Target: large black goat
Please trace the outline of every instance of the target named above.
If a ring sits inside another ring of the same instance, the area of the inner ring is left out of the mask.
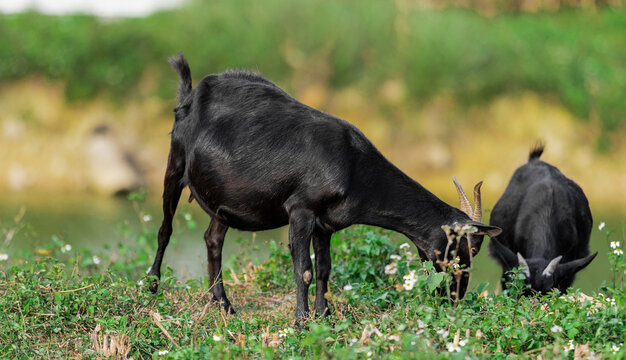
[[[492,210],[490,224],[502,228],[502,234],[490,241],[490,254],[497,259],[503,269],[502,282],[505,288],[511,280],[508,272],[515,267],[520,268],[532,290],[545,293],[555,288],[564,293],[573,283],[576,273],[588,265],[598,253],[589,255],[589,241],[592,225],[592,217],[587,199],[582,190],[576,183],[565,176],[555,167],[539,159],[545,147],[540,144],[530,150],[528,162],[515,171],[505,191]]]
[[[449,206],[391,164],[358,129],[345,121],[302,104],[271,82],[255,73],[231,70],[206,76],[193,89],[189,66],[183,54],[169,60],[181,79],[164,184],[163,202],[164,218],[158,234],[158,250],[149,274],[159,277],[162,258],[172,231],[172,220],[182,189],[188,185],[192,197],[212,218],[205,237],[208,254],[208,270],[214,300],[220,301],[227,312],[234,312],[224,290],[221,274],[222,245],[228,227],[251,231],[258,231],[289,225],[289,246],[293,262],[297,289],[296,318],[307,317],[309,311],[307,293],[313,275],[309,248],[312,237],[316,264],[316,289],[315,310],[319,315],[328,312],[325,296],[331,266],[330,253],[330,237],[333,232],[357,223],[379,226],[403,233],[415,243],[422,258],[436,261],[438,252],[443,254],[448,242],[441,225],[472,225],[479,229],[471,239],[471,251],[467,241],[459,241],[455,244],[461,265],[470,266],[470,251],[478,252],[484,235],[498,234],[500,229],[481,224],[479,196],[475,213],[463,193],[465,212]],[[467,284],[467,278],[463,276],[458,294],[463,297]],[[155,281],[150,288],[154,293],[158,286]]]

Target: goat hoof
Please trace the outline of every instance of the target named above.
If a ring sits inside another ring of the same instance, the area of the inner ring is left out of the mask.
[[[159,285],[157,281],[155,281],[150,285],[149,290],[153,295],[156,295],[158,290],[158,285]]]

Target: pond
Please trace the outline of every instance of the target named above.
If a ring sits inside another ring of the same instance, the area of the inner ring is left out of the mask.
[[[134,241],[133,233],[139,232],[139,222],[137,210],[132,203],[124,198],[109,198],[79,194],[69,195],[42,196],[24,195],[6,195],[0,205],[0,223],[7,224],[21,211],[25,211],[22,223],[28,225],[29,231],[22,231],[8,244],[0,244],[0,252],[12,252],[19,249],[35,250],[43,244],[48,243],[54,234],[75,248],[86,247],[95,252],[104,251],[106,245],[113,247],[119,242]],[[182,280],[206,276],[206,250],[202,236],[209,223],[209,217],[199,209],[196,203],[188,204],[183,193],[175,221],[173,239],[166,252],[163,264],[173,268],[175,276]],[[590,265],[578,274],[574,286],[586,293],[594,292],[603,282],[612,278],[607,257],[609,243],[604,236],[606,228],[615,230],[610,240],[623,240],[624,219],[626,215],[593,209],[594,223],[590,247],[592,252],[599,251],[598,255]],[[258,263],[267,258],[269,250],[268,244],[271,239],[287,244],[287,227],[278,229],[253,233],[230,229],[227,234],[224,249],[225,267],[229,266],[229,259],[243,251],[248,251],[252,260]],[[496,262],[488,256],[487,237],[481,251],[476,259],[471,282],[476,285],[484,281],[490,282],[490,292],[495,290],[501,271]],[[151,194],[141,208],[150,217],[149,228],[156,233],[162,219],[159,195]],[[182,215],[189,212],[197,225],[194,230],[188,229]],[[392,238],[399,243],[409,240],[398,234]],[[604,231],[599,231],[597,225],[602,222],[607,223]],[[125,235],[122,227],[128,227],[131,236]]]

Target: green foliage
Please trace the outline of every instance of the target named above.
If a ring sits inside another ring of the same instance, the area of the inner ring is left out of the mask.
[[[16,255],[3,248],[10,258],[0,261],[0,358],[102,358],[107,355],[94,347],[93,338],[102,346],[104,339],[127,339],[127,357],[180,359],[289,358],[393,359],[416,358],[506,358],[510,356],[554,358],[572,358],[573,350],[603,358],[621,358],[626,352],[623,346],[626,315],[623,310],[626,294],[618,280],[591,297],[574,290],[566,296],[557,292],[531,297],[521,297],[524,282],[519,272],[507,294],[490,295],[483,293],[488,284],[471,285],[465,298],[455,303],[441,297],[438,289],[449,282],[455,271],[438,273],[431,262],[420,263],[413,246],[393,240],[389,232],[364,226],[357,226],[344,230],[332,238],[333,269],[328,297],[334,311],[328,318],[311,318],[303,331],[295,331],[293,323],[294,283],[290,256],[285,247],[272,241],[269,259],[247,271],[245,255],[237,259],[235,271],[249,279],[234,285],[226,276],[228,294],[239,313],[233,317],[222,314],[218,305],[206,305],[212,294],[198,281],[178,282],[170,269],[165,269],[160,292],[153,296],[147,291],[145,273],[155,250],[154,230],[144,223],[134,242],[98,253],[69,247],[58,237],[51,238],[40,253]],[[610,253],[618,276],[623,273],[624,257],[614,252],[619,245],[614,245]],[[139,206],[139,222],[145,216]],[[18,221],[6,224],[19,227]]]
[[[311,67],[328,68],[326,81],[333,87],[353,85],[372,93],[378,91],[382,82],[390,78],[403,80],[409,90],[410,102],[421,103],[436,95],[449,94],[467,104],[489,100],[501,93],[528,90],[549,96],[554,94],[571,112],[584,119],[598,116],[607,131],[615,130],[623,121],[626,107],[621,95],[626,91],[626,68],[622,60],[626,55],[626,18],[622,9],[601,8],[596,12],[569,9],[554,13],[520,14],[503,13],[489,18],[467,10],[425,10],[392,2],[368,0],[357,4],[352,2],[271,0],[258,3],[237,0],[221,2],[194,1],[179,9],[163,11],[141,19],[103,20],[84,15],[48,16],[30,12],[21,14],[0,16],[0,82],[36,74],[67,81],[66,95],[71,99],[86,99],[105,92],[118,99],[127,97],[145,75],[157,81],[156,91],[164,97],[173,99],[175,76],[164,61],[167,56],[183,50],[191,62],[195,80],[208,73],[241,67],[259,70],[273,80],[284,83],[298,73],[309,71]],[[608,139],[601,134],[598,147],[606,147]]]

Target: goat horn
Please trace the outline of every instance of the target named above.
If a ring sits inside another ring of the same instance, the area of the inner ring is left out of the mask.
[[[474,209],[473,213],[472,220],[479,222],[482,222],[482,211],[481,198],[481,194],[480,190],[483,182],[481,181],[475,185],[474,190]]]
[[[529,267],[526,260],[523,257],[518,251],[517,253],[518,261],[519,267],[518,267],[521,273],[522,273],[527,277],[525,278],[530,278],[531,274],[530,273]]]
[[[473,212],[472,207],[466,195],[461,186],[457,181],[455,177],[453,175],[453,182],[456,188],[457,192],[459,196],[460,204],[460,210],[462,211],[466,214],[471,218],[473,217]]]
[[[542,273],[543,276],[548,277],[552,275],[555,271],[563,256],[559,256],[550,261],[550,262],[546,267]]]

